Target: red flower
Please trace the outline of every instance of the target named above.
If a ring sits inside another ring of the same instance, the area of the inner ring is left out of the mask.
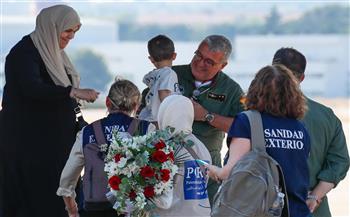
[[[136,196],[137,196],[135,191],[134,190],[130,191],[129,196],[129,197],[131,200],[135,200]]]
[[[167,156],[163,151],[159,150],[155,151],[152,155],[152,159],[155,161],[159,161],[158,162],[162,163],[166,161],[167,161]]]
[[[166,147],[165,143],[161,140],[159,142],[155,144],[155,148],[158,150],[159,150]]]
[[[146,198],[150,198],[154,196],[155,195],[154,188],[153,186],[147,186],[144,188],[144,192],[143,192]]]
[[[143,178],[149,178],[153,177],[155,173],[153,169],[151,168],[153,167],[147,166],[143,167],[142,166],[140,173]]]
[[[117,176],[112,176],[109,180],[109,184],[112,189],[115,190],[119,190],[119,184],[121,183],[121,179]]]
[[[161,172],[161,177],[163,182],[167,182],[170,178],[170,170],[166,169],[163,169],[159,172]]]
[[[115,163],[118,163],[120,161],[121,157],[124,157],[120,154],[116,154],[114,157]]]
[[[174,162],[174,154],[175,153],[171,152],[167,155],[169,159],[173,162]]]

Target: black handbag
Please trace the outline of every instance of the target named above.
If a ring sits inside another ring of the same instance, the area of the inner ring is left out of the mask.
[[[76,115],[76,121],[75,130],[75,134],[76,134],[83,129],[82,128],[88,125],[88,124],[84,119],[80,108],[81,104],[76,101],[75,102],[75,106],[74,111]],[[79,212],[82,212],[84,208],[83,209],[84,201],[84,197],[82,183],[82,179],[83,178],[79,177],[76,188],[75,189],[76,195],[76,199],[78,207]]]
[[[76,115],[76,120],[75,133],[77,133],[84,127],[88,125],[88,124],[84,119],[80,108],[81,104],[77,102],[76,103],[76,107],[75,105],[74,111]]]

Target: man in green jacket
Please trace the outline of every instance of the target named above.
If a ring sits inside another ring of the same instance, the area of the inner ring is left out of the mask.
[[[327,199],[326,194],[335,187],[345,177],[349,167],[349,156],[346,142],[341,122],[333,112],[331,109],[306,97],[307,101],[308,111],[303,120],[310,135],[311,141],[311,149],[310,156],[308,160],[310,180],[310,191],[306,201],[314,217],[331,217],[331,215]],[[305,76],[306,60],[305,56],[298,51],[292,48],[280,48],[275,54],[273,60],[273,64],[282,64],[294,72],[293,73],[301,83]]]
[[[238,113],[242,111],[243,107],[240,101],[244,92],[239,85],[221,70],[227,65],[229,57],[232,51],[232,47],[230,41],[222,35],[210,35],[203,40],[195,52],[190,64],[186,65],[174,66],[173,70],[177,73],[180,89],[183,95],[192,99],[194,106],[195,120],[193,126],[193,134],[205,144],[211,155],[213,164],[217,166],[221,166],[221,157],[220,153],[225,133],[228,131],[233,121],[233,117]],[[214,181],[209,179],[208,188],[209,199],[211,204],[214,195],[217,191],[219,185]]]

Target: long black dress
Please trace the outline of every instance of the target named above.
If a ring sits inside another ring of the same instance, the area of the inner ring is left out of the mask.
[[[71,87],[64,87],[55,85],[48,73],[41,57],[29,36],[25,37],[13,47],[6,58],[5,69],[6,82],[3,95],[0,125],[0,183],[1,203],[0,208],[3,212],[3,217],[56,217],[67,216],[62,198],[55,195],[59,184],[60,175],[75,139],[75,123],[74,102],[69,96]]]

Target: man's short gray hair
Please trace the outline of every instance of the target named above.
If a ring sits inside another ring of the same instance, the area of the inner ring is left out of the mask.
[[[200,44],[205,43],[208,45],[210,51],[219,52],[223,52],[224,54],[224,60],[222,61],[227,61],[232,51],[232,46],[230,41],[225,37],[221,35],[209,35],[211,36],[207,36]]]

